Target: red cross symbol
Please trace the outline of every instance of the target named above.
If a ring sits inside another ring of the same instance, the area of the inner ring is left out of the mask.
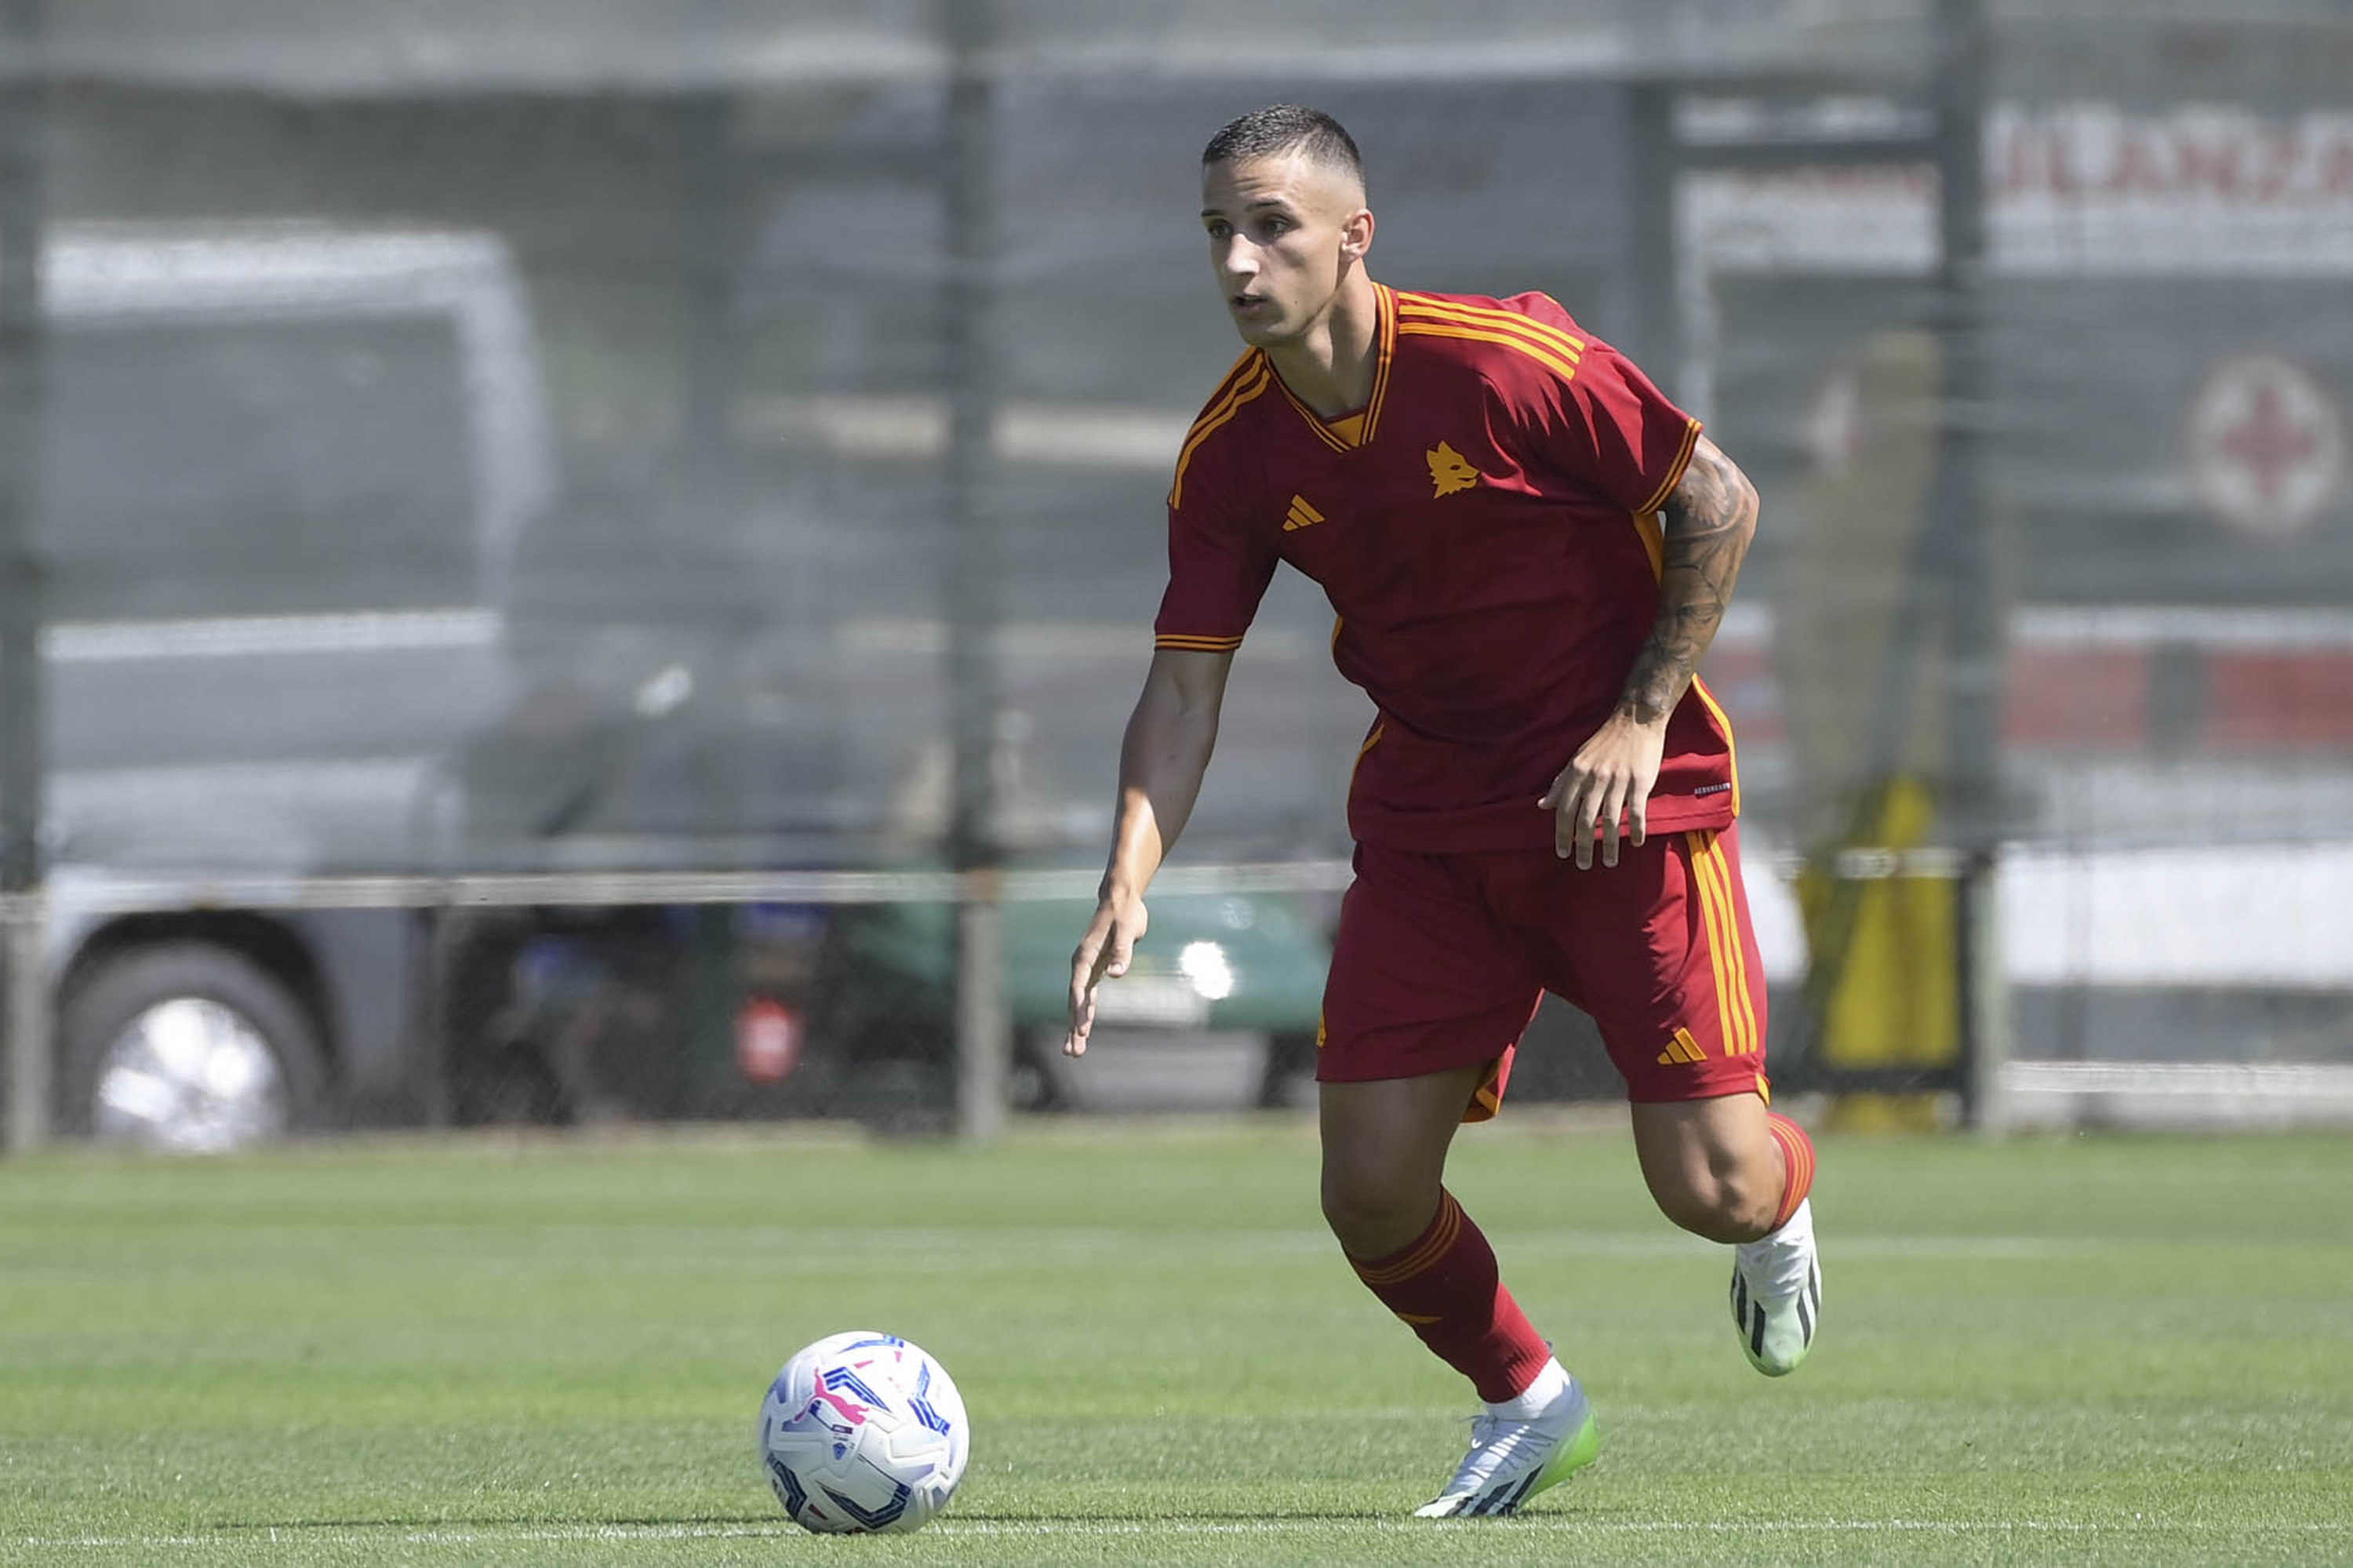
[[[2347,451],[2342,421],[2333,399],[2313,375],[2288,360],[2272,355],[2247,355],[2222,361],[2209,375],[2190,407],[2187,441],[2191,478],[2200,495],[2221,520],[2246,533],[2274,538],[2297,535],[2319,517],[2338,491]]]
[[[2280,501],[2288,473],[2316,456],[2322,443],[2311,429],[2295,418],[2276,379],[2267,378],[2253,383],[2241,420],[2224,429],[2216,442],[2218,450],[2249,470],[2259,497],[2269,504]]]

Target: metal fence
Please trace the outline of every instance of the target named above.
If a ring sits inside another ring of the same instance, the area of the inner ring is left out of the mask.
[[[1200,143],[1229,115],[1276,98],[1330,108],[1365,148],[1385,281],[1474,292],[1546,289],[1704,418],[1766,496],[1757,546],[1706,673],[1738,731],[1747,847],[1784,1083],[1840,1092],[1856,1118],[1986,1117],[2177,1116],[2353,1103],[2353,494],[2344,405],[2353,385],[2353,19],[2321,3],[2108,9],[2072,3],[1288,4],[699,5],[527,0],[376,8],[260,0],[11,4],[0,61],[0,824],[12,924],[10,1128],[145,1129],[199,1146],[282,1125],[825,1114],[986,1132],[999,1107],[1294,1101],[1347,850],[1340,803],[1369,709],[1329,668],[1329,610],[1310,583],[1280,578],[1238,661],[1218,757],[1108,1049],[1074,1074],[1042,1051],[1102,857],[1119,732],[1148,658],[1168,473],[1187,423],[1233,355],[1189,218]],[[1518,1093],[1611,1092],[1577,1019],[1547,1012]]]

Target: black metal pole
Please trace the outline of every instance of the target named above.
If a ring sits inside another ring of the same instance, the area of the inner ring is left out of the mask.
[[[946,241],[944,368],[950,408],[944,475],[942,604],[947,624],[945,680],[953,767],[947,853],[952,867],[965,874],[956,930],[957,1130],[975,1142],[993,1138],[1003,1125],[1009,1044],[1001,906],[997,901],[995,774],[1001,690],[995,640],[1001,615],[992,484],[997,373],[992,321],[997,286],[996,184],[997,104],[990,50],[997,39],[991,0],[941,0],[951,63],[941,169]]]
[[[1986,474],[1991,402],[1986,336],[1986,288],[1989,261],[1983,151],[1988,43],[1983,0],[1939,0],[1937,97],[1939,261],[1936,280],[1943,348],[1940,459],[1932,504],[1949,628],[1947,753],[1943,759],[1948,806],[1947,837],[1960,848],[1985,848],[1998,832],[2000,745],[1999,706],[2004,626]]]
[[[2001,787],[2000,706],[2007,622],[1987,473],[1993,403],[1987,327],[1989,257],[1984,161],[1989,41],[1984,0],[1939,0],[1936,15],[1940,337],[1943,343],[1940,459],[1932,504],[1948,632],[1945,743],[1946,841],[1965,853],[1956,906],[1959,1043],[1968,1120],[1978,1127],[1999,1123],[1998,1084],[2009,1034],[1994,885]]]
[[[45,329],[42,290],[48,90],[43,61],[45,0],[0,0],[0,905],[5,905],[5,946],[0,961],[5,976],[7,1145],[17,1151],[39,1146],[49,1138],[52,1050],[47,979],[44,969],[41,842],[47,726],[39,650],[44,612],[43,577],[34,541],[38,514]]]
[[[1682,386],[1685,347],[1679,280],[1683,275],[1676,204],[1680,168],[1674,114],[1676,89],[1670,81],[1644,80],[1629,89],[1627,127],[1630,167],[1629,257],[1632,313],[1625,344],[1656,381],[1688,397],[1690,389]]]

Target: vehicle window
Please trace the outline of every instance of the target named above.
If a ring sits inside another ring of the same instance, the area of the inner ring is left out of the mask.
[[[43,535],[54,586],[49,615],[62,620],[314,613],[463,605],[478,599],[476,523],[460,346],[447,317],[410,315],[365,318],[64,323],[50,340]]]

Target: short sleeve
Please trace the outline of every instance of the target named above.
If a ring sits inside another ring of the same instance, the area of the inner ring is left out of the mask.
[[[1606,344],[1586,336],[1557,304],[1544,296],[1524,296],[1517,302],[1531,317],[1574,334],[1579,348],[1571,376],[1532,376],[1518,391],[1530,404],[1525,410],[1540,448],[1564,475],[1596,491],[1627,511],[1642,514],[1659,510],[1680,481],[1703,427],[1662,394],[1633,362]]]
[[[1155,628],[1156,648],[1229,652],[1240,646],[1279,562],[1271,545],[1257,535],[1229,511],[1211,486],[1188,482],[1179,503],[1173,499],[1168,510],[1169,578]]]

